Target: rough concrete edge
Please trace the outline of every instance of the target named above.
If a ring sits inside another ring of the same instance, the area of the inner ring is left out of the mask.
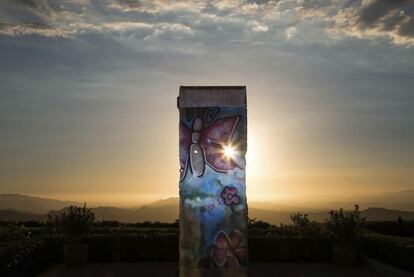
[[[364,260],[369,267],[375,271],[381,274],[386,276],[401,277],[414,277],[414,274],[403,270],[394,266],[387,264],[384,263],[375,259],[364,257]]]
[[[245,85],[241,86],[189,86],[181,85],[179,88],[179,95],[177,98],[177,108],[193,108],[216,107],[247,107],[247,90]],[[193,96],[198,93],[197,97]]]

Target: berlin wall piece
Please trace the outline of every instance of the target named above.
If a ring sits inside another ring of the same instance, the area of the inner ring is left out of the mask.
[[[179,128],[180,193],[179,240],[179,265],[180,277],[189,276],[247,276],[248,253],[247,248],[247,209],[245,171],[245,156],[247,149],[247,126],[246,87],[242,86],[199,87],[181,86],[177,103],[180,115]]]

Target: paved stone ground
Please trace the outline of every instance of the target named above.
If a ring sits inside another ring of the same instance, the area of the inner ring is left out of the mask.
[[[173,277],[177,276],[177,263],[106,263],[100,264],[96,263],[92,263],[82,268],[74,269],[68,269],[62,264],[58,264],[37,276],[42,277],[53,277],[57,276],[62,277],[87,277],[101,276],[105,277],[126,276],[152,276]],[[336,276],[367,277],[382,276],[369,267],[364,265],[354,268],[340,268],[330,264],[314,263],[251,263],[249,266],[249,277],[273,277],[277,276],[296,277],[328,277]]]

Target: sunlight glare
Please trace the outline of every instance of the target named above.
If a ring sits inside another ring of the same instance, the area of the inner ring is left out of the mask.
[[[235,151],[234,147],[229,144],[229,145],[224,146],[224,153],[225,157],[229,159],[233,159],[235,155]]]

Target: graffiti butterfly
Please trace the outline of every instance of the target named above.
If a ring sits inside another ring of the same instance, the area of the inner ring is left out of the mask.
[[[203,120],[199,117],[195,118],[192,128],[187,127],[181,120],[179,128],[180,136],[180,161],[181,169],[180,180],[184,179],[189,167],[195,176],[199,177],[203,175],[205,170],[205,164],[207,164],[217,172],[227,172],[236,167],[240,167],[234,160],[224,157],[222,148],[230,143],[240,117],[228,117],[215,120],[208,128],[203,128]]]

